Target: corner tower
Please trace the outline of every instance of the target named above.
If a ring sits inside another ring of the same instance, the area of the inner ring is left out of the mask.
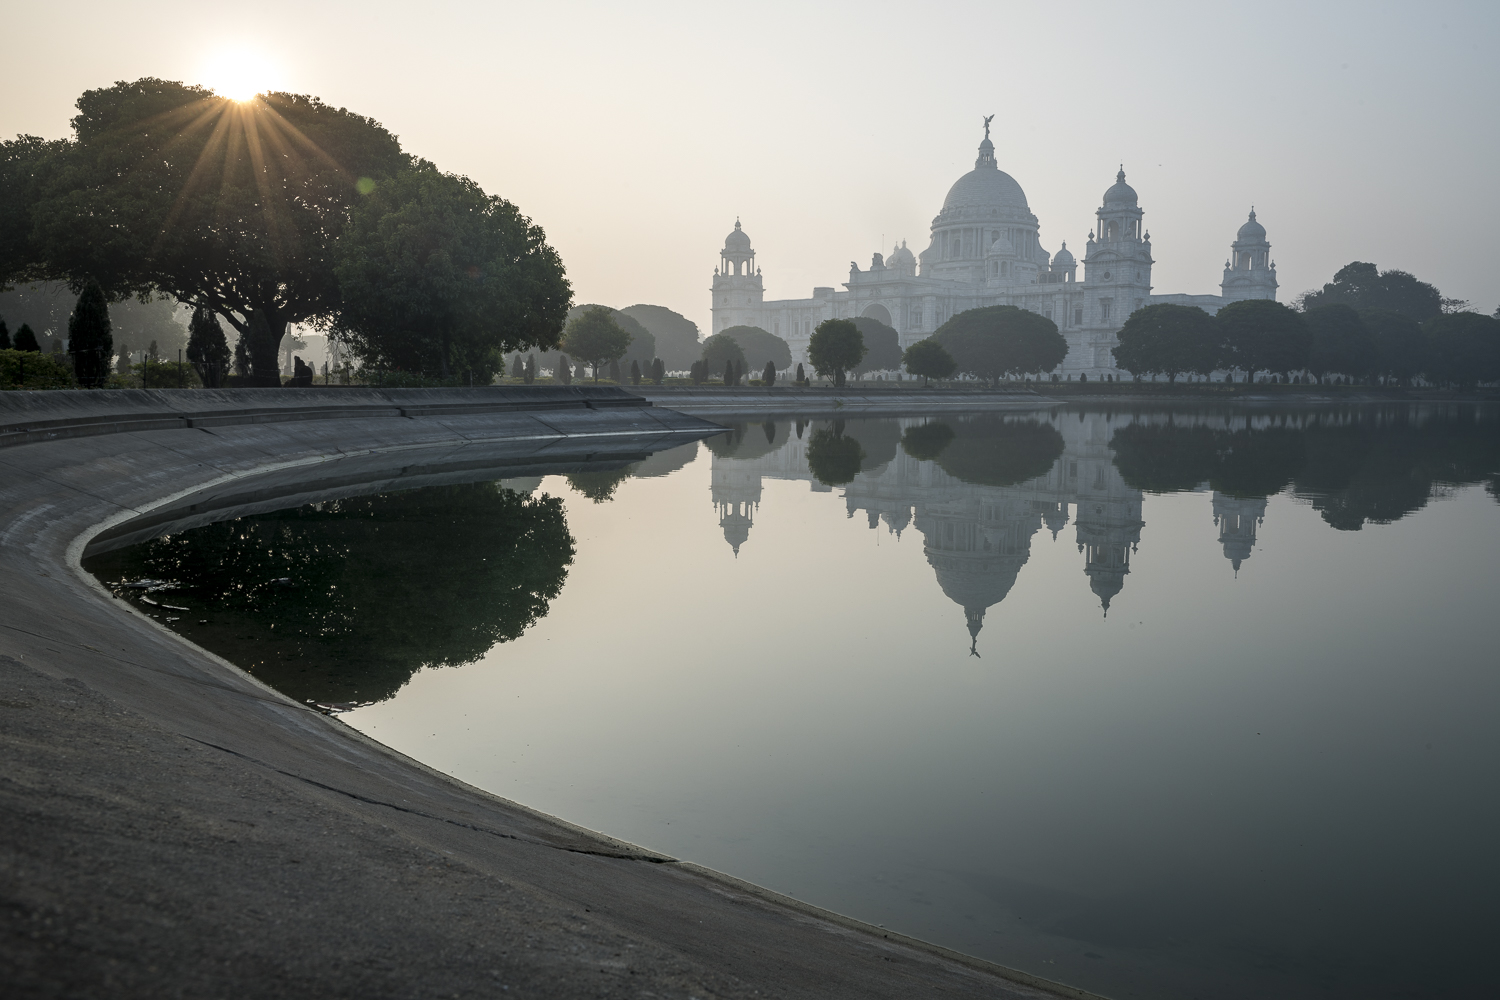
[[[1256,221],[1256,214],[1252,206],[1247,222],[1241,226],[1231,247],[1231,258],[1226,262],[1220,293],[1226,303],[1250,299],[1275,299],[1278,286],[1274,262],[1269,257],[1270,245],[1266,238],[1266,229]]]
[[[737,218],[734,228],[724,241],[720,265],[714,272],[712,294],[713,334],[737,325],[760,325],[764,293],[761,275],[755,261],[755,254],[750,240]]]

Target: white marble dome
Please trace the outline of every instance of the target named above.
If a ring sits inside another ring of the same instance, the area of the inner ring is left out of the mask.
[[[1266,236],[1266,229],[1256,221],[1256,214],[1252,208],[1249,214],[1248,221],[1240,227],[1237,233],[1237,239],[1244,242],[1257,241],[1264,241]]]
[[[979,161],[974,169],[962,176],[952,185],[943,205],[945,215],[957,209],[966,210],[978,209],[981,216],[993,214],[1011,215],[1016,212],[1029,213],[1029,207],[1023,190],[1015,179],[995,165],[993,154],[993,144],[986,138],[981,145]],[[997,213],[991,213],[989,209],[996,209]]]
[[[1103,205],[1106,209],[1114,207],[1135,207],[1138,203],[1138,197],[1136,192],[1125,180],[1125,173],[1122,167],[1117,175],[1117,182],[1104,193]]]
[[[748,252],[751,248],[751,241],[747,234],[742,230],[740,221],[737,219],[733,230],[726,238],[724,242],[724,248],[726,252]]]

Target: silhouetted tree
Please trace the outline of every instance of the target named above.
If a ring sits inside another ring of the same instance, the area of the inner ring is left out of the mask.
[[[1049,424],[1029,418],[1020,419],[988,414],[955,423],[954,438],[936,459],[938,466],[956,478],[978,485],[1011,486],[1045,475],[1062,452],[1063,440],[1059,432]]]
[[[528,357],[523,373],[524,384],[533,384],[538,374],[538,364],[536,356],[533,352]]]
[[[807,381],[802,363],[798,363],[796,367],[795,376],[795,384],[801,385],[805,385]],[[799,430],[799,439],[801,435]]]
[[[1379,308],[1393,310],[1421,323],[1443,312],[1443,299],[1438,289],[1404,271],[1394,270],[1380,272],[1375,264],[1355,261],[1336,272],[1333,281],[1323,286],[1321,290],[1308,292],[1302,298],[1302,307],[1307,310],[1336,303],[1348,305],[1357,309]]]
[[[397,140],[373,121],[305,96],[272,93],[245,104],[219,97],[204,88],[149,78],[83,93],[73,123],[77,140],[60,153],[32,213],[39,260],[47,262],[47,277],[76,281],[87,274],[113,293],[158,291],[211,308],[247,337],[255,377],[276,385],[278,344],[290,326],[335,313],[342,293],[335,273],[335,249],[361,200],[407,164]]]
[[[1404,314],[1389,309],[1369,308],[1358,310],[1359,317],[1371,335],[1375,358],[1372,370],[1375,374],[1405,384],[1424,370],[1427,360],[1427,343],[1419,323]]]
[[[40,347],[34,333],[28,324],[22,323],[15,335],[13,343],[13,350],[25,352],[40,352]]]
[[[736,358],[737,368],[742,372],[763,367],[768,362],[774,362],[778,368],[791,365],[791,351],[785,340],[759,327],[741,325],[727,328],[716,335],[733,339],[740,349],[740,355]],[[708,342],[705,341],[705,357],[709,357],[707,352]]]
[[[637,321],[653,335],[655,343],[653,354],[664,360],[664,367],[678,370],[689,368],[693,360],[701,358],[701,347],[698,328],[694,323],[680,314],[661,306],[639,304],[627,307],[619,311]]]
[[[661,385],[664,381],[666,370],[665,361],[661,358],[655,358],[652,363],[651,369],[652,373],[652,380],[654,384]]]
[[[1218,367],[1217,329],[1212,316],[1200,308],[1157,303],[1135,311],[1129,316],[1118,335],[1119,344],[1112,351],[1116,364],[1138,378],[1142,374],[1165,374],[1171,384],[1182,373],[1207,374]]]
[[[957,364],[949,352],[939,343],[929,337],[916,342],[904,352],[902,362],[909,373],[923,377],[925,386],[929,379],[944,379],[952,375],[957,369]]]
[[[1311,335],[1307,369],[1321,380],[1332,372],[1362,378],[1378,367],[1374,339],[1353,307],[1339,302],[1306,310],[1304,318]]]
[[[622,379],[619,358],[609,360],[609,378],[617,384],[621,383]],[[633,367],[638,379],[639,367],[637,362],[632,362]]]
[[[189,339],[186,352],[187,358],[197,372],[204,385],[210,388],[219,388],[228,372],[231,356],[226,337],[217,317],[211,312],[200,307],[192,313],[189,325]]]
[[[108,375],[113,357],[113,345],[108,307],[102,290],[96,282],[90,281],[84,288],[68,320],[69,342],[74,370],[79,384],[85,387],[101,387]]]
[[[234,374],[239,377],[244,378],[250,376],[251,366],[247,346],[247,339],[241,335],[236,341],[234,349]]]
[[[1260,371],[1275,372],[1286,378],[1289,371],[1307,368],[1311,335],[1301,314],[1283,304],[1270,300],[1255,299],[1233,302],[1222,308],[1215,316],[1219,339],[1224,352],[1218,363],[1225,367],[1245,370],[1250,381]]]
[[[12,349],[11,339],[9,330],[3,319],[0,319],[0,350],[8,350]]]
[[[852,320],[860,332],[867,351],[862,361],[851,370],[858,376],[868,372],[898,369],[901,365],[903,356],[897,330],[871,317],[857,317]]]
[[[576,379],[581,380],[587,377],[586,364],[580,360],[577,365],[574,374]]]
[[[831,319],[822,322],[816,327],[809,342],[808,355],[815,372],[821,376],[831,378],[837,387],[845,385],[845,373],[857,367],[865,356],[867,350],[858,327],[851,320]]]
[[[523,379],[526,372],[526,367],[519,353],[513,355],[513,359],[509,374],[512,378]]]
[[[963,311],[946,321],[931,338],[946,349],[956,363],[958,371],[997,382],[1003,376],[1034,374],[1055,369],[1067,356],[1067,343],[1051,320],[1038,314],[1012,306],[990,306]]]
[[[632,361],[630,369],[630,378],[631,384],[637,386],[641,384],[642,378],[640,365],[637,361]]]
[[[596,504],[602,503],[612,500],[615,492],[621,483],[630,477],[630,470],[627,465],[611,469],[591,470],[569,473],[566,478],[572,488],[581,495],[586,497]]]
[[[763,372],[762,377],[763,385],[768,386],[774,385],[776,377],[776,367],[772,362],[768,361]]]
[[[563,385],[570,385],[573,380],[573,370],[571,361],[565,355],[561,355],[553,377]]]
[[[1477,313],[1465,312],[1435,316],[1422,325],[1429,353],[1426,374],[1435,381],[1470,388],[1477,383],[1500,380],[1500,320]]]
[[[723,382],[724,386],[734,386],[738,384],[738,376],[735,361],[731,359],[726,361]]]
[[[131,351],[129,345],[122,340],[118,346],[118,356],[115,367],[115,371],[119,374],[129,374],[131,365],[130,358]]]
[[[745,356],[743,350],[735,338],[721,333],[708,338],[703,342],[701,358],[708,372],[724,372],[728,363],[732,361],[738,367],[745,363]]]

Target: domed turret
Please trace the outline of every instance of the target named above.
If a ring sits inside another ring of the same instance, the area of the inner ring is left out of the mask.
[[[1116,183],[1105,192],[1103,202],[1104,208],[1135,208],[1138,203],[1138,197],[1136,192],[1125,180],[1125,173],[1122,166],[1117,175]]]
[[[1237,233],[1237,240],[1246,242],[1255,241],[1264,241],[1266,236],[1266,229],[1256,221],[1256,214],[1253,208],[1249,212],[1248,221],[1240,227]]]
[[[725,255],[729,256],[733,253],[747,253],[751,251],[751,241],[747,234],[742,230],[740,220],[737,219],[733,229],[726,238],[724,242]]]
[[[1052,257],[1051,264],[1053,270],[1059,270],[1075,265],[1075,258],[1067,248],[1065,240],[1060,250]]]

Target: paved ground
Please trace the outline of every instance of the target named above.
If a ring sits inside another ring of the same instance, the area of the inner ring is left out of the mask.
[[[262,687],[248,676],[128,611],[75,570],[82,543],[106,522],[163,510],[169,495],[181,512],[231,509],[236,488],[260,505],[279,489],[294,496],[304,480],[324,490],[419,476],[491,475],[496,468],[559,454],[602,456],[641,447],[669,429],[653,416],[546,415],[566,439],[540,437],[527,415],[392,416],[138,431],[0,448],[0,979],[7,997],[898,997],[1006,998],[1048,996],[989,967],[899,940],[574,827],[442,776]]]

